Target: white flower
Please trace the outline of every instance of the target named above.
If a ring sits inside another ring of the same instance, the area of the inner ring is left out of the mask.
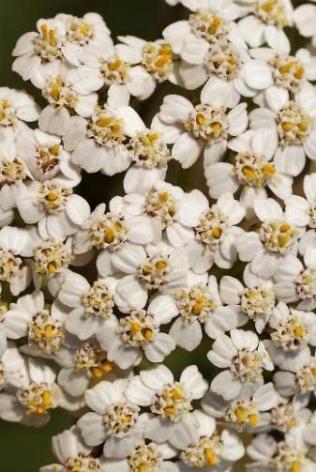
[[[29,262],[32,270],[33,282],[36,289],[39,289],[47,283],[47,288],[54,298],[57,294],[63,281],[64,275],[70,263],[77,263],[73,251],[73,245],[71,237],[64,241],[59,239],[50,238],[45,232],[38,232],[35,228],[31,227],[32,228],[27,232],[32,244],[30,256],[32,257]]]
[[[71,73],[67,73],[54,75],[49,75],[44,84],[42,91],[42,95],[49,103],[41,112],[38,120],[39,126],[42,131],[62,136],[66,134],[71,123],[71,114],[74,113],[84,118],[90,118],[94,112],[97,105],[98,99],[97,94],[93,93],[87,94],[80,94],[74,90]]]
[[[303,186],[303,190],[305,195],[305,199],[301,196],[297,195],[293,195],[285,200],[285,212],[289,221],[293,223],[302,228],[307,227],[314,229],[316,228],[316,173],[312,173],[304,176]]]
[[[13,64],[12,69],[20,75],[23,80],[31,80],[32,84],[39,88],[42,88],[47,77],[51,74],[57,73],[63,68],[62,57],[63,59],[62,49],[65,37],[65,28],[62,22],[55,19],[40,19],[37,23],[37,32],[29,32],[22,35],[17,42],[12,54],[16,57]]]
[[[32,256],[32,250],[31,246],[32,242],[30,238],[27,230],[10,226],[6,226],[0,230],[0,287],[3,282],[8,283],[10,290],[13,295],[17,295],[27,288],[31,281],[31,275],[29,266],[23,263],[22,257]]]
[[[195,272],[202,273],[210,269],[214,263],[219,267],[227,269],[232,267],[237,258],[237,253],[235,245],[236,239],[240,237],[242,230],[236,226],[242,220],[245,215],[245,210],[239,202],[233,198],[232,194],[228,193],[224,193],[220,197],[210,208],[206,199],[199,199],[195,208],[195,212],[188,215],[188,220],[192,222],[195,234],[195,239],[187,247],[188,254],[190,265]]]
[[[16,187],[30,176],[25,164],[18,154],[16,143],[16,133],[13,128],[8,127],[6,128],[0,128],[0,215],[1,227],[9,224],[13,221],[14,215],[14,211],[16,204]]]
[[[17,347],[11,342],[7,342],[3,336],[4,332],[1,330],[0,337],[0,391],[4,389],[7,390],[11,388],[18,388],[22,386],[26,382],[27,378],[25,366],[25,361],[23,357],[20,353]]]
[[[126,391],[126,395],[129,400],[141,406],[149,407],[153,415],[146,426],[144,433],[146,437],[158,443],[162,443],[168,441],[172,444],[173,439],[178,426],[185,421],[187,413],[193,410],[192,401],[202,398],[207,389],[207,382],[204,380],[197,367],[193,365],[187,367],[182,373],[179,381],[175,381],[172,372],[166,367],[161,365],[152,369],[146,370],[142,370],[139,375],[132,378]]]
[[[298,258],[289,256],[285,258],[283,263],[277,270],[274,276],[275,282],[275,291],[279,300],[288,303],[299,302],[297,308],[301,310],[312,311],[316,306],[316,250],[311,247],[306,250],[304,257],[304,265]]]
[[[226,400],[230,400],[236,398],[240,393],[243,386],[248,384],[259,385],[263,382],[263,370],[273,371],[274,367],[270,357],[263,344],[254,332],[234,329],[230,333],[230,337],[222,333],[218,335],[212,347],[212,350],[208,352],[207,356],[210,362],[221,369],[227,369],[215,376],[211,384],[211,390],[217,394],[222,396]]]
[[[102,49],[112,45],[108,30],[102,18],[97,13],[88,13],[82,18],[69,15],[61,14],[52,19],[42,19],[37,22],[37,32],[30,32],[26,33],[19,38],[13,51],[13,54],[16,58],[13,64],[13,70],[22,76],[23,80],[30,80],[37,87],[42,89],[48,76],[63,72],[69,65],[78,66],[89,56],[99,54]]]
[[[104,276],[107,275],[113,271],[113,259],[118,252],[124,250],[125,246],[140,245],[158,242],[161,238],[161,228],[159,222],[150,216],[144,215],[126,215],[126,218],[122,213],[114,198],[110,201],[108,213],[104,213],[105,209],[105,204],[99,204],[82,225],[81,228],[74,237],[74,250],[75,254],[83,254],[93,249],[99,250],[97,262],[99,273]]]
[[[289,223],[280,205],[270,197],[269,199],[257,199],[254,203],[254,211],[260,222],[260,226],[257,232],[245,232],[238,240],[236,245],[239,253],[239,258],[243,261],[250,261],[250,272],[265,279],[269,279],[276,271],[279,263],[289,254],[295,254],[297,250],[297,240],[299,235],[299,231],[297,227]]]
[[[311,472],[315,467],[315,463],[307,457],[307,448],[302,439],[298,439],[297,437],[289,436],[285,437],[285,440],[278,442],[271,436],[265,434],[261,434],[255,438],[247,449],[247,453],[253,461],[250,467],[255,467],[256,469],[264,472],[268,472],[271,470],[287,470],[291,471],[300,470],[304,472]]]
[[[80,183],[80,169],[70,162],[70,154],[65,151],[61,143],[61,138],[44,132],[38,129],[33,130],[24,128],[17,134],[15,142],[17,155],[25,165],[28,171],[35,180],[42,181],[53,179],[55,183],[66,187],[74,187]]]
[[[289,309],[285,303],[280,302],[270,318],[269,324],[272,329],[271,337],[271,341],[265,341],[265,344],[272,358],[274,363],[284,369],[298,356],[300,351],[308,345],[316,346],[316,317],[315,313],[311,312],[300,311],[293,308]]]
[[[234,311],[238,310],[254,322],[256,330],[260,335],[262,333],[275,307],[276,301],[274,284],[270,281],[261,281],[245,280],[245,286],[236,278],[229,276],[222,276],[220,283],[220,295],[223,302],[228,305],[231,305]]]
[[[187,471],[193,468],[211,470],[216,470],[217,467],[222,468],[218,470],[229,470],[228,468],[234,462],[240,459],[244,454],[244,448],[241,442],[235,433],[225,429],[220,432],[216,430],[216,421],[201,411],[196,409],[193,413],[189,413],[185,419],[185,422],[176,427],[174,437],[171,443],[180,450],[180,457],[181,462],[178,462],[179,468],[181,472]]]
[[[129,74],[130,80],[129,91],[138,98],[142,100],[146,99],[154,92],[157,83],[161,83],[167,80],[177,85],[176,66],[174,59],[174,52],[171,45],[168,40],[161,39],[154,41],[148,41],[132,36],[119,36],[118,38],[121,43],[116,45],[116,50],[119,57],[131,66]]]
[[[88,120],[78,116],[74,116],[70,118],[68,127],[65,131],[63,138],[65,147],[68,151],[73,151],[71,159],[73,163],[79,166],[87,172],[90,173],[101,171],[106,175],[112,175],[124,171],[131,165],[132,157],[126,143],[129,139],[134,137],[139,133],[145,131],[145,125],[134,109],[128,106],[125,100],[120,104],[116,103],[111,106],[111,99],[104,107],[98,106]]]
[[[96,280],[91,286],[84,277],[71,271],[67,271],[66,273],[58,295],[59,300],[66,306],[70,308],[65,321],[65,326],[68,331],[76,336],[81,340],[86,340],[94,335],[95,333],[103,330],[106,320],[112,317],[115,304],[114,292],[116,283],[115,279],[109,277],[105,279]]]
[[[289,99],[289,94],[287,90],[276,87],[272,87],[266,92],[264,108],[260,108],[256,109],[250,113],[250,125],[253,129],[267,128],[277,131],[279,138],[279,145],[274,160],[275,166],[280,172],[294,176],[300,174],[305,166],[306,156],[312,160],[316,160],[316,131],[315,127],[316,123],[315,116],[316,91],[310,83],[305,83],[293,99]]]
[[[278,140],[277,135],[273,130],[265,129],[248,131],[232,140],[228,142],[228,148],[236,152],[233,163],[226,162],[208,163],[206,159],[204,164],[205,174],[210,194],[212,198],[219,198],[224,192],[236,193],[241,187],[240,201],[247,211],[247,218],[253,217],[253,204],[255,199],[260,198],[267,198],[267,192],[269,188],[277,197],[284,199],[290,196],[292,191],[292,178],[277,169],[273,160],[274,155],[278,145]]]
[[[75,234],[84,222],[90,215],[90,208],[88,202],[79,195],[73,193],[72,189],[61,186],[53,180],[41,182],[32,182],[26,185],[22,184],[18,185],[16,189],[16,205],[24,222],[28,224],[40,223],[41,229],[41,234],[46,234],[50,238],[54,238],[63,240],[70,235]]]
[[[23,384],[18,386],[15,390],[9,392],[0,393],[0,417],[6,421],[19,422],[29,426],[43,426],[50,420],[50,410],[60,407],[65,408],[71,411],[75,411],[80,407],[80,403],[76,402],[73,398],[71,399],[64,394],[55,382],[55,373],[53,369],[42,361],[32,359],[28,358]]]
[[[142,358],[142,351],[148,360],[154,363],[161,362],[175,349],[175,343],[172,337],[166,333],[160,332],[160,325],[168,322],[170,316],[168,309],[171,303],[168,297],[163,295],[155,297],[149,305],[147,309],[134,310],[119,319],[113,316],[107,320],[101,328],[96,333],[96,337],[102,348],[107,352],[107,356],[110,361],[114,361],[122,370],[139,364]]]
[[[263,60],[253,59],[249,56],[247,47],[235,26],[226,37],[210,44],[206,39],[189,36],[185,42],[181,54],[183,60],[179,68],[179,74],[186,88],[191,89],[197,88],[204,84],[201,93],[201,101],[204,103],[232,108],[238,104],[241,95],[248,97],[254,97],[259,92],[271,86],[273,82],[270,68]]]
[[[294,14],[294,18],[295,24],[299,31],[299,32],[303,37],[312,38],[312,43],[314,47],[316,43],[316,30],[315,26],[316,18],[316,6],[311,4],[304,4],[299,6],[295,9]]]
[[[203,39],[211,43],[217,43],[226,39],[234,26],[233,21],[241,16],[244,9],[231,0],[181,0],[177,3],[182,3],[184,6],[192,11],[188,20],[182,20],[171,24],[164,29],[163,34],[164,38],[172,45],[174,52],[181,55],[183,48],[198,39]],[[172,5],[176,2],[173,0]]]
[[[96,470],[102,472],[106,471],[104,458],[97,459],[93,457],[91,448],[87,447],[81,438],[79,429],[75,426],[70,429],[66,430],[52,438],[52,450],[59,463],[41,467],[39,472],[50,472],[54,471],[59,472],[66,472],[69,470],[73,470],[76,466],[80,470]]]
[[[208,162],[216,162],[223,156],[227,148],[227,141],[229,136],[236,136],[244,132],[248,125],[247,107],[246,103],[241,103],[228,112],[227,108],[202,98],[201,103],[195,106],[186,98],[179,95],[166,95],[159,112],[154,119],[153,128],[160,132],[163,136],[166,143],[173,144],[172,151],[172,157],[179,162],[183,168],[189,168],[194,164],[202,153]]]
[[[12,303],[6,314],[3,325],[7,338],[16,340],[27,336],[29,345],[35,347],[39,352],[43,352],[49,354],[53,353],[59,350],[64,340],[65,335],[64,324],[64,318],[63,314],[54,302],[50,310],[45,307],[44,294],[40,291],[36,291],[29,295],[25,295],[19,298],[16,303]]]
[[[120,300],[116,300],[122,312],[127,312],[134,309],[142,308],[146,302],[149,291],[156,290],[162,293],[173,293],[187,285],[187,281],[189,266],[186,248],[174,248],[162,242],[155,245],[149,245],[146,247],[139,245],[126,244],[123,248],[115,252],[112,257],[111,262],[116,269],[122,273],[128,274],[119,281],[116,287],[116,291]],[[98,267],[101,277],[103,274],[103,264],[105,268],[106,266],[100,257]]]
[[[289,435],[294,434],[296,430],[300,430],[306,426],[312,415],[311,411],[306,407],[308,402],[303,398],[298,397],[294,397],[292,401],[291,400],[282,398],[279,403],[271,410],[270,415],[270,427],[272,430],[276,430],[285,434],[289,433]]]
[[[130,452],[129,457],[119,460],[113,460],[105,462],[106,470],[108,472],[128,472],[132,470],[141,470],[142,467],[148,470],[148,472],[178,472],[179,470],[176,464],[170,461],[176,454],[175,450],[165,443],[159,444],[152,442],[139,441],[134,450]]]
[[[278,52],[288,54],[290,50],[290,43],[288,38],[283,29],[293,25],[293,8],[290,0],[240,0],[236,3],[243,3],[248,5],[250,14],[238,22],[238,28],[244,39],[248,43],[250,47],[257,47],[265,43],[270,47]]]
[[[149,65],[141,65],[142,59],[134,47],[133,49],[127,44],[118,44],[117,47],[112,47],[101,51],[98,55],[94,54],[89,57],[85,58],[85,65],[79,67],[72,71],[71,75],[74,85],[75,90],[79,93],[88,93],[96,91],[106,87],[108,90],[108,95],[115,94],[120,94],[127,95],[127,101],[131,95],[143,101],[151,96],[156,87],[156,78],[159,82],[161,78],[155,77],[154,69],[149,70]],[[155,61],[157,74],[160,66],[162,74],[164,67],[168,75],[168,67],[172,67],[172,50],[166,45],[162,48],[155,43],[151,43],[152,55],[157,54],[156,58],[151,58]],[[123,41],[131,42],[136,41],[138,47],[142,40],[135,38],[129,37]],[[144,41],[142,47],[149,49],[148,43]]]
[[[196,276],[189,280],[189,287],[185,287],[177,291],[174,295],[175,312],[180,315],[171,326],[169,334],[175,339],[177,345],[189,351],[193,350],[199,346],[202,340],[203,333],[202,328],[203,324],[206,333],[210,338],[215,339],[222,333],[226,331],[230,331],[238,326],[244,324],[247,318],[228,307],[224,307],[218,291],[218,285],[215,277],[211,275],[207,281],[203,275],[198,281]]]
[[[211,389],[202,401],[202,408],[204,412],[212,417],[223,419],[230,426],[235,428],[240,431],[245,431],[254,432],[259,427],[266,427],[270,421],[270,415],[268,412],[273,408],[277,406],[280,401],[280,396],[276,391],[272,382],[260,386],[248,385],[243,387],[239,396],[235,399],[228,401],[223,399],[223,397],[215,394]]]
[[[149,420],[148,413],[140,414],[140,409],[135,402],[130,401],[127,397],[128,380],[117,380],[112,383],[104,381],[93,388],[86,391],[85,396],[87,406],[94,411],[84,414],[77,423],[85,443],[89,446],[96,446],[105,442],[103,452],[106,457],[123,458],[130,454],[137,445],[143,436],[144,429]]]
[[[145,129],[139,132],[128,141],[127,145],[133,165],[128,170],[124,178],[124,190],[127,192],[142,192],[150,190],[157,181],[165,179],[167,171],[168,163],[171,159],[171,154],[160,133],[151,129]]]
[[[7,127],[20,128],[24,121],[27,122],[33,122],[37,120],[39,115],[39,110],[33,98],[24,91],[19,91],[5,87],[0,87],[0,127]]]
[[[159,223],[165,235],[170,243],[175,247],[179,247],[184,246],[195,238],[193,228],[198,222],[198,216],[202,208],[206,210],[208,207],[208,202],[203,193],[196,189],[189,192],[184,192],[181,188],[160,180],[154,182],[150,189],[143,194],[137,193],[130,193],[123,197],[115,197],[110,203],[123,215],[128,217],[144,214],[149,216]],[[139,182],[138,186],[140,191],[146,184]]]
[[[68,338],[67,344],[56,353],[55,360],[61,367],[57,379],[59,384],[65,392],[74,397],[79,397],[83,395],[88,388],[94,386],[99,382],[104,380],[113,381],[119,378],[125,377],[130,374],[130,370],[120,370],[116,364],[108,360],[107,355],[100,347],[95,340],[84,342],[72,339],[70,343]]]
[[[81,18],[72,15],[62,14],[56,15],[55,20],[64,25],[65,36],[62,47],[62,55],[71,65],[78,67],[81,63],[85,63],[91,59],[89,58],[96,56],[106,49],[112,47],[112,41],[110,36],[110,32],[103,19],[99,14],[90,12],[86,14]]]
[[[272,49],[264,47],[252,49],[250,52],[251,56],[257,59],[265,61],[271,69],[273,80],[273,87],[276,87],[280,89],[282,94],[282,88],[290,93],[297,93],[304,85],[308,81],[314,81],[316,77],[316,59],[309,50],[303,48],[299,50],[293,55],[278,53]],[[266,93],[269,98],[270,87],[254,99],[255,102],[261,105],[265,102]]]
[[[316,394],[316,357],[311,355],[310,349],[307,347],[300,351],[298,355],[293,358],[283,366],[285,368],[274,374],[273,381],[277,390],[282,396],[287,397],[295,395],[306,395],[308,398],[311,393]]]

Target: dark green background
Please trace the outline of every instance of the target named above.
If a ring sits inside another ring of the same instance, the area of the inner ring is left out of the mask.
[[[58,13],[68,13],[80,16],[89,11],[94,11],[100,13],[115,36],[129,34],[138,36],[148,39],[158,39],[164,26],[180,18],[183,14],[183,9],[178,6],[173,8],[168,6],[163,0],[14,0],[0,0],[0,86],[7,86],[17,88],[24,88],[35,96],[33,87],[26,84],[11,70],[12,61],[11,54],[17,39],[25,32],[34,30],[36,21],[40,18],[49,18]],[[0,422],[0,472],[36,472],[41,465],[47,464],[53,460],[50,450],[50,437],[74,423],[70,415],[56,410],[51,421],[47,427],[39,429],[34,429],[11,423]],[[82,194],[88,195],[92,207],[101,200],[107,200],[115,188],[115,193],[120,189],[121,175],[112,180],[109,188],[110,181],[103,176],[93,178],[93,186],[90,178],[85,177],[80,189]],[[196,187],[200,188],[204,185],[200,166],[196,165],[188,173],[180,172],[179,167],[171,166],[170,179],[173,183],[180,183],[186,189]],[[207,377],[206,345],[201,350],[197,350],[193,355],[184,352],[180,353],[181,360],[179,364],[179,357],[170,356],[168,363],[178,375],[182,371],[182,364],[198,363],[203,373]],[[153,110],[166,92],[170,90],[170,86],[163,86],[151,100],[149,104],[143,104],[142,115],[149,120]],[[295,0],[295,5],[306,3],[299,0]],[[100,185],[104,190],[100,196]]]

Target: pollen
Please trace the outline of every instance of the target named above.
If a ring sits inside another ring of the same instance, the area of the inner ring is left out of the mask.
[[[228,42],[217,42],[210,45],[209,50],[206,56],[205,61],[205,66],[210,75],[215,75],[224,80],[230,81],[236,77],[238,73],[240,66],[240,58],[238,53],[236,49]]]
[[[190,323],[198,319],[201,323],[205,323],[211,316],[214,311],[218,308],[218,304],[212,297],[207,287],[201,284],[195,285],[190,289],[183,289],[175,293],[175,297],[176,303],[180,314],[182,318],[185,323]]]
[[[152,189],[146,194],[145,210],[148,215],[159,219],[164,229],[174,222],[174,220],[177,210],[177,202],[175,196],[169,192]]]
[[[159,82],[163,82],[169,78],[172,72],[173,68],[173,54],[172,50],[171,45],[165,43],[153,42],[149,42],[144,45],[142,56],[142,63],[146,70]]]
[[[8,99],[4,98],[4,99],[0,100],[0,125],[3,126],[8,127],[6,126],[11,126],[15,123],[16,119],[16,110]]]
[[[72,43],[75,43],[82,46],[89,43],[89,41],[93,38],[94,32],[93,26],[90,23],[83,19],[75,17],[72,17],[70,21],[67,26],[67,40]]]
[[[169,275],[171,271],[171,267],[168,258],[169,257],[162,254],[157,254],[153,256],[148,256],[147,261],[140,266],[138,270],[138,276],[144,286],[148,289],[158,289],[168,282],[169,278]]]
[[[28,333],[29,341],[35,344],[43,351],[49,354],[59,351],[60,348],[65,336],[64,330],[62,322],[53,318],[50,313],[49,310],[45,309],[33,317],[32,321],[29,324],[28,329]]]
[[[105,85],[109,86],[114,84],[121,85],[127,83],[130,66],[129,64],[123,61],[116,55],[108,59],[104,58],[99,58],[99,62],[100,72],[104,80]]]
[[[41,186],[38,198],[40,203],[42,203],[49,214],[58,214],[64,210],[69,197],[72,193],[72,189],[68,188],[63,188],[53,183],[49,182],[44,182]]]
[[[299,105],[292,101],[291,101],[281,109],[277,116],[277,123],[278,131],[281,142],[284,146],[304,144],[308,137],[311,129],[311,120],[310,118]]]
[[[151,315],[147,314],[145,310],[138,311],[134,311],[129,315],[125,317],[120,319],[120,332],[122,340],[127,344],[136,347],[140,347],[145,345],[153,341],[158,330]]]
[[[201,104],[196,106],[192,112],[190,117],[184,124],[185,129],[191,133],[195,138],[203,140],[209,143],[211,142],[215,142],[222,139],[227,139],[228,133],[228,121],[225,108],[213,108],[208,105]]]
[[[36,272],[50,276],[55,274],[59,272],[64,268],[68,266],[72,258],[72,254],[67,250],[63,242],[59,241],[49,241],[41,246],[35,248],[34,253],[34,260]]]
[[[3,159],[0,164],[0,187],[4,185],[13,185],[26,179],[27,174],[26,173],[26,166],[21,160],[17,159],[11,160],[13,161],[7,159]]]
[[[235,158],[235,174],[240,184],[244,186],[248,186],[260,188],[265,187],[277,173],[277,171],[274,165],[266,160],[264,156],[258,155],[249,151],[246,152],[238,153]]]
[[[152,412],[167,418],[173,422],[177,422],[186,413],[192,410],[192,406],[190,401],[186,396],[182,386],[179,382],[174,384],[165,386],[161,392],[155,396],[151,409],[152,409]]]
[[[27,387],[18,391],[17,393],[17,397],[21,404],[25,409],[26,415],[42,415],[47,413],[48,411],[57,407],[57,403],[55,397],[53,388],[44,383],[33,383]]]
[[[293,93],[297,93],[301,86],[305,77],[305,69],[303,63],[298,59],[296,57],[284,55],[275,55],[269,62],[273,69],[273,75],[275,84],[278,86],[286,89]]]
[[[72,110],[76,107],[78,100],[78,95],[72,90],[71,85],[62,75],[57,75],[50,78],[46,84],[42,91],[43,96],[47,99],[49,103],[53,104],[55,107],[60,109],[65,107]]]
[[[114,112],[100,107],[97,107],[96,111],[92,116],[89,122],[88,127],[88,136],[94,139],[98,145],[104,145],[112,147],[122,143],[127,139],[124,133],[124,124],[122,119],[115,116]]]
[[[283,0],[257,0],[255,7],[255,11],[258,18],[265,23],[269,25],[275,26],[279,28],[282,28],[293,25],[291,21],[287,14],[285,5]]]
[[[85,308],[85,316],[94,316],[99,317],[103,319],[108,319],[113,313],[114,306],[114,302],[113,295],[105,284],[100,281],[95,281],[90,289],[87,293],[83,295],[82,300],[83,305]]]
[[[115,250],[120,248],[127,238],[127,227],[124,221],[123,217],[115,215],[111,213],[107,213],[96,220],[91,226],[89,231],[90,239],[92,246],[98,249],[106,249]]]
[[[228,32],[228,24],[216,13],[210,10],[206,9],[199,9],[195,14],[190,15],[189,22],[192,30],[196,36],[200,37],[205,39],[211,43],[218,43],[225,37]]]
[[[58,35],[57,29],[53,28],[50,28],[48,24],[42,23],[39,29],[39,33],[37,37],[33,41],[33,47],[34,53],[41,57],[41,61],[44,63],[53,61],[57,59],[61,58],[62,54],[61,49],[61,41]]]
[[[0,279],[2,282],[6,282],[10,283],[12,281],[13,277],[17,275],[19,271],[22,264],[22,260],[14,256],[11,252],[0,249]]]
[[[261,226],[259,233],[262,241],[268,251],[277,253],[281,254],[285,254],[292,248],[296,241],[298,236],[298,230],[291,225],[287,223],[280,221],[273,221],[269,222],[264,222]]]
[[[216,205],[213,205],[210,210],[202,215],[198,224],[195,228],[196,238],[211,248],[216,249],[225,234],[226,229],[228,224],[227,217],[223,215]]]
[[[130,472],[156,472],[159,468],[162,461],[162,456],[155,444],[151,443],[147,445],[145,443],[141,443],[130,455],[128,458]]]
[[[135,137],[131,138],[128,144],[128,148],[130,149],[133,161],[135,162],[137,166],[149,169],[158,168],[166,168],[171,156],[170,152],[167,146],[163,141],[161,137],[157,132],[147,131],[146,132],[138,133]]]
[[[113,405],[109,407],[105,415],[103,420],[105,425],[109,430],[109,432],[112,437],[121,438],[125,437],[135,425],[137,419],[139,414],[139,408],[136,406],[128,402],[118,402]]]

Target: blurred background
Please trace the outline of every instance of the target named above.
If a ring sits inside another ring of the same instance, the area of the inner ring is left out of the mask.
[[[186,13],[181,6],[170,7],[162,0],[29,0],[10,0],[6,2],[2,1],[0,16],[0,85],[20,89],[25,89],[34,96],[38,97],[33,87],[25,84],[19,76],[11,71],[12,60],[11,53],[18,38],[25,32],[34,30],[37,19],[53,17],[56,13],[67,13],[80,16],[89,11],[100,12],[114,36],[129,34],[152,40],[160,37],[162,29],[170,23],[183,17]],[[27,428],[17,424],[0,422],[0,472],[37,472],[40,466],[54,461],[50,448],[51,436],[70,426],[74,421],[70,414],[54,410],[49,426],[39,429]],[[92,207],[101,201],[107,201],[110,197],[122,191],[122,175],[110,179],[103,176],[90,177],[85,175],[78,191],[88,199]],[[210,378],[209,365],[205,356],[210,347],[206,342],[193,353],[177,351],[176,355],[169,356],[167,363],[178,376],[185,365],[197,363],[206,378]],[[168,180],[188,190],[194,187],[204,190],[204,181],[200,164],[183,173],[176,164],[170,166]],[[167,93],[176,92],[176,88],[165,83],[147,103],[141,106],[140,112],[143,118],[149,123],[153,113],[157,110],[163,96]],[[297,6],[304,2],[297,0],[293,2]]]

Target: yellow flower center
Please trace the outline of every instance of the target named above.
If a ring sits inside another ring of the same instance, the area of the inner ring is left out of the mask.
[[[17,159],[10,161],[6,159],[3,159],[0,164],[0,186],[7,185],[12,185],[18,182],[20,182],[26,179],[26,169],[25,164],[21,161]]]
[[[127,236],[127,228],[123,217],[117,216],[110,213],[107,213],[96,220],[92,225],[89,232],[90,234],[90,239],[92,246],[98,249],[104,249],[108,248],[112,250],[119,249],[126,240]]]
[[[115,116],[113,112],[109,110],[103,109],[101,107],[97,107],[96,111],[91,118],[88,125],[88,137],[92,137],[99,145],[115,146],[123,142],[126,138],[124,131],[124,124],[122,119]]]
[[[170,77],[173,67],[173,54],[171,46],[167,43],[149,42],[143,47],[142,63],[145,68],[158,82],[162,82],[166,80]]]
[[[42,23],[39,29],[39,34],[33,41],[33,47],[34,53],[41,57],[42,62],[50,62],[62,56],[61,49],[61,43],[58,34],[57,29],[48,27],[48,24]]]
[[[293,246],[297,239],[298,235],[298,230],[288,223],[281,221],[273,221],[269,222],[264,222],[261,226],[259,232],[262,241],[268,251],[283,254],[287,253]]]
[[[94,33],[92,25],[87,22],[86,20],[74,17],[73,16],[68,25],[67,30],[67,39],[69,42],[76,43],[81,45],[87,44],[93,36]]]
[[[17,392],[17,397],[20,402],[25,409],[26,415],[42,415],[46,413],[51,409],[57,408],[57,403],[55,397],[54,390],[45,383],[38,383],[40,384],[31,383],[29,387],[22,389]]]
[[[311,129],[311,120],[310,118],[299,105],[292,101],[291,101],[281,109],[277,116],[277,124],[279,136],[283,145],[286,146],[303,144],[308,137]]]
[[[195,13],[190,15],[189,23],[195,35],[202,38],[206,39],[207,41],[217,43],[219,40],[224,38],[228,32],[228,25],[217,13],[207,9],[200,9]]]
[[[16,113],[14,108],[8,99],[1,99],[0,102],[0,125],[3,126],[11,126],[14,124],[16,117]]]
[[[292,25],[292,21],[288,16],[285,5],[283,0],[258,0],[255,6],[255,11],[258,18],[262,20],[266,24],[275,26],[279,28],[283,28]]]
[[[143,284],[147,289],[158,289],[168,281],[169,276],[171,269],[171,267],[167,256],[161,254],[157,254],[153,256],[148,256],[147,261],[140,266],[138,270],[138,276]]]
[[[140,311],[133,311],[130,315],[120,319],[120,333],[122,338],[124,342],[132,346],[141,346],[152,342],[158,329],[154,325],[154,321],[151,315],[147,314],[145,310]]]
[[[228,133],[228,123],[225,108],[213,108],[207,105],[200,104],[196,106],[194,111],[192,111],[190,118],[184,124],[185,129],[191,133],[195,138],[204,140],[209,143],[211,142],[215,142],[222,139],[227,139]]]

